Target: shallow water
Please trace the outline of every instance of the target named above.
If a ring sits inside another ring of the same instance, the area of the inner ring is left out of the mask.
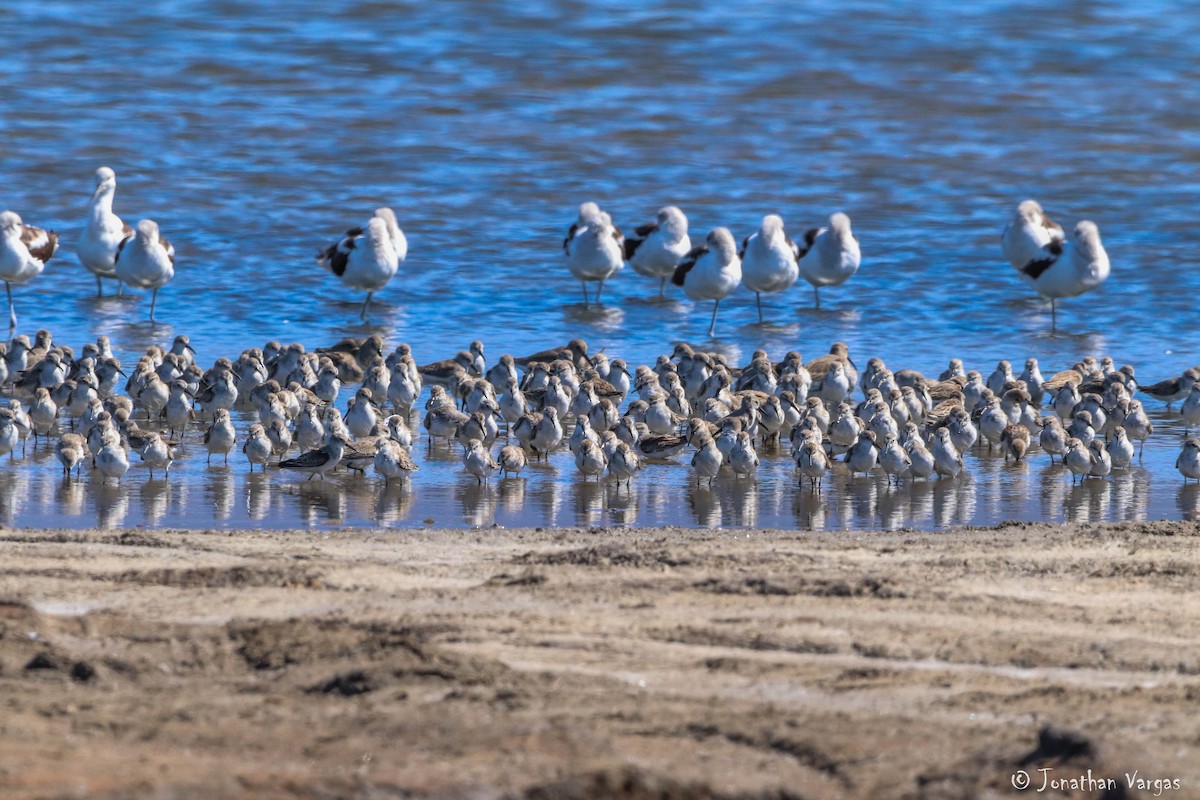
[[[778,212],[797,233],[840,209],[850,213],[865,254],[861,273],[814,308],[805,286],[767,300],[771,325],[757,326],[752,295],[741,292],[722,305],[716,346],[741,362],[757,347],[815,355],[844,339],[860,365],[870,356],[936,374],[953,355],[987,374],[1000,358],[1040,357],[1046,374],[1092,352],[1134,364],[1143,383],[1173,376],[1200,360],[1192,318],[1200,280],[1192,263],[1200,19],[1181,4],[1074,3],[1053,14],[1033,3],[727,4],[513,4],[233,3],[173,2],[153,13],[102,0],[81,17],[73,3],[23,3],[0,9],[0,25],[21,33],[22,47],[0,51],[4,206],[63,234],[63,247],[40,279],[14,292],[23,331],[46,327],[74,346],[105,332],[128,363],[149,344],[188,332],[204,363],[273,338],[314,346],[372,330],[412,345],[419,362],[445,358],[477,336],[496,354],[535,351],[578,335],[634,363],[647,363],[677,340],[703,342],[709,308],[682,300],[651,302],[657,287],[627,270],[606,287],[604,309],[584,311],[561,262],[560,241],[581,200],[596,199],[627,229],[650,219],[658,205],[677,202],[689,215],[695,237],[718,223],[745,237],[764,213]],[[259,479],[183,461],[168,486],[144,485],[135,469],[120,490],[59,485],[52,456],[0,470],[9,488],[0,515],[10,523],[317,524],[657,523],[921,527],[1066,515],[1177,517],[1197,508],[1172,467],[1179,437],[1158,419],[1160,432],[1146,450],[1146,471],[1072,491],[1066,475],[975,460],[964,485],[888,490],[878,481],[831,482],[820,505],[794,492],[786,459],[765,468],[757,483],[690,489],[686,469],[656,468],[637,478],[631,495],[580,483],[564,457],[514,483],[482,491],[455,464],[425,459],[411,490],[381,493],[372,481],[301,487],[278,474]],[[95,169],[104,163],[118,171],[117,211],[131,221],[151,215],[178,249],[177,277],[158,299],[159,327],[147,325],[148,298],[94,299],[94,282],[72,254]],[[1113,275],[1098,292],[1059,304],[1059,330],[998,254],[998,234],[1018,201],[1031,195],[1064,224],[1094,218],[1113,261]],[[394,206],[411,244],[403,274],[379,297],[370,328],[357,324],[359,295],[346,291],[313,263],[313,252],[382,203]]]

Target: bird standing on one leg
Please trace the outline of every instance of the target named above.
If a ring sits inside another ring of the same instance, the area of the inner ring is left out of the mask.
[[[796,245],[784,232],[784,223],[780,216],[772,214],[763,217],[759,231],[746,238],[739,253],[742,263],[742,281],[748,290],[755,292],[759,316],[759,323],[763,322],[761,294],[783,292],[794,284],[799,275],[797,259],[799,251]]]
[[[695,248],[687,254],[676,268],[672,277],[672,283],[684,287],[685,293],[694,300],[713,300],[715,304],[708,334],[712,338],[715,334],[715,323],[720,301],[726,297],[740,284],[742,277],[741,260],[738,256],[733,236],[727,228],[719,227],[709,232],[706,238],[706,244]]]
[[[374,293],[383,289],[395,274],[406,258],[408,249],[406,237],[398,225],[392,208],[380,207],[365,227],[351,228],[341,240],[323,249],[317,256],[317,262],[338,277],[348,287],[368,292],[359,318],[365,322]]]
[[[58,246],[58,236],[55,232],[24,224],[19,215],[11,211],[5,211],[0,216],[0,278],[5,284],[10,314],[10,331],[16,328],[17,320],[11,294],[11,286],[24,284],[41,274],[47,261],[54,255]]]
[[[148,218],[138,221],[135,233],[123,240],[117,251],[115,265],[118,278],[124,283],[139,288],[152,290],[152,303],[150,311],[150,321],[155,322],[155,311],[158,291],[174,278],[175,252],[173,245],[161,235],[158,224]]]
[[[102,296],[102,278],[118,279],[115,264],[118,251],[123,240],[133,235],[134,230],[111,210],[117,182],[115,172],[108,167],[102,166],[95,172],[96,188],[89,202],[87,226],[76,247],[77,255],[82,264],[96,276],[97,296]]]
[[[570,226],[563,245],[569,271],[582,283],[586,310],[589,306],[587,282],[596,280],[599,284],[596,295],[596,303],[599,304],[604,282],[617,274],[624,266],[625,239],[621,233],[613,224],[609,215],[599,209],[598,205],[592,202],[586,202],[580,205],[578,220]]]

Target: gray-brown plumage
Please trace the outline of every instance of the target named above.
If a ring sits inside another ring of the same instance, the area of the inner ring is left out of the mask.
[[[1022,425],[1016,424],[1009,424],[1001,434],[1001,444],[1005,453],[1005,461],[1011,454],[1018,462],[1029,449],[1031,439],[1030,431]]]
[[[563,351],[567,351],[571,360],[577,364],[581,361],[587,362],[588,346],[584,340],[577,338],[568,342],[566,346],[542,351],[531,355],[514,359],[515,364],[526,366],[534,362],[551,362],[559,358]]]
[[[856,366],[849,356],[848,346],[842,342],[836,342],[831,346],[830,353],[819,357],[805,365],[814,381],[819,381],[825,378],[830,366],[836,362],[840,362],[845,370],[851,386],[856,386],[858,382],[858,372]]]

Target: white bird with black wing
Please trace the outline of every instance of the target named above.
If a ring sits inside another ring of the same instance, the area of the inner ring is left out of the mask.
[[[1002,232],[1001,245],[1003,254],[1013,267],[1019,271],[1031,261],[1042,256],[1043,249],[1053,242],[1064,242],[1066,237],[1063,227],[1047,216],[1038,202],[1030,199],[1020,203],[1012,219]]]
[[[11,286],[24,284],[41,274],[47,261],[54,255],[58,246],[58,233],[23,224],[19,215],[11,211],[0,212],[0,277],[5,283],[10,313],[10,329],[15,329],[17,321],[11,295]]]
[[[95,172],[96,188],[89,202],[87,225],[76,246],[77,255],[81,263],[96,276],[98,297],[102,295],[102,278],[117,279],[116,258],[122,242],[134,234],[134,230],[112,211],[116,185],[115,171],[103,165]]]
[[[595,303],[599,304],[604,282],[614,276],[623,268],[625,256],[624,237],[613,224],[609,215],[601,210],[595,202],[586,202],[580,205],[578,220],[571,225],[563,242],[564,252],[570,272],[583,286],[585,309],[589,306],[587,283],[593,281],[599,282]]]
[[[785,234],[783,219],[777,215],[771,214],[763,217],[759,231],[746,238],[739,253],[742,263],[742,281],[745,287],[756,294],[759,322],[763,321],[761,293],[780,293],[791,287],[799,277],[798,258],[799,250],[794,242]]]
[[[120,243],[116,256],[115,267],[118,279],[133,287],[152,290],[152,302],[149,320],[154,321],[158,290],[174,279],[175,249],[167,239],[161,235],[158,224],[152,220],[144,219],[137,223],[135,232]]]
[[[374,293],[383,289],[395,274],[406,258],[408,250],[406,237],[399,227],[392,209],[381,206],[365,227],[351,228],[341,240],[323,249],[317,256],[317,263],[332,272],[348,287],[368,292],[359,318],[365,321]]]
[[[1051,300],[1052,326],[1056,326],[1056,300],[1078,296],[1099,287],[1110,275],[1110,263],[1095,223],[1085,220],[1076,224],[1068,241],[1052,240],[1040,250],[1039,254],[1017,269],[1023,278],[1041,295]]]
[[[624,256],[634,271],[643,276],[660,280],[660,298],[663,297],[666,282],[672,275],[677,264],[692,248],[688,230],[688,219],[677,206],[664,206],[658,210],[655,222],[636,228],[634,236],[626,237],[624,245]]]
[[[799,246],[798,266],[800,275],[813,286],[815,305],[820,308],[819,287],[842,284],[855,274],[861,263],[861,255],[859,243],[852,233],[850,219],[846,214],[839,212],[830,216],[828,226],[808,230]]]
[[[687,295],[694,300],[713,300],[715,304],[708,334],[712,338],[715,334],[715,323],[720,301],[734,291],[742,280],[742,267],[733,236],[727,228],[718,227],[708,233],[705,245],[693,248],[674,270],[671,283],[683,287]]]

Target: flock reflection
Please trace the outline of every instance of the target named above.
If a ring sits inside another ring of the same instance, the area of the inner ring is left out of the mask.
[[[419,445],[413,450],[422,468],[414,480],[387,484],[373,477],[340,474],[327,481],[307,481],[275,469],[250,474],[241,463],[205,465],[202,459],[182,459],[167,480],[153,479],[137,461],[122,483],[105,482],[86,470],[82,478],[62,479],[51,446],[41,442],[30,450],[21,469],[0,469],[0,524],[27,527],[208,527],[333,528],[345,526],[393,527],[676,526],[723,528],[778,528],[808,530],[935,528],[994,524],[1008,520],[1096,522],[1156,519],[1200,519],[1200,485],[1182,483],[1174,470],[1175,436],[1147,446],[1144,463],[1108,477],[1073,483],[1069,471],[1035,451],[1025,463],[1005,462],[1002,457],[977,454],[968,461],[970,472],[952,480],[889,484],[883,475],[853,476],[838,462],[818,493],[798,485],[791,461],[783,452],[766,451],[756,478],[720,477],[711,485],[696,481],[684,462],[653,463],[626,487],[604,480],[584,480],[563,454],[530,466],[522,475],[480,484],[462,471],[457,447]]]

